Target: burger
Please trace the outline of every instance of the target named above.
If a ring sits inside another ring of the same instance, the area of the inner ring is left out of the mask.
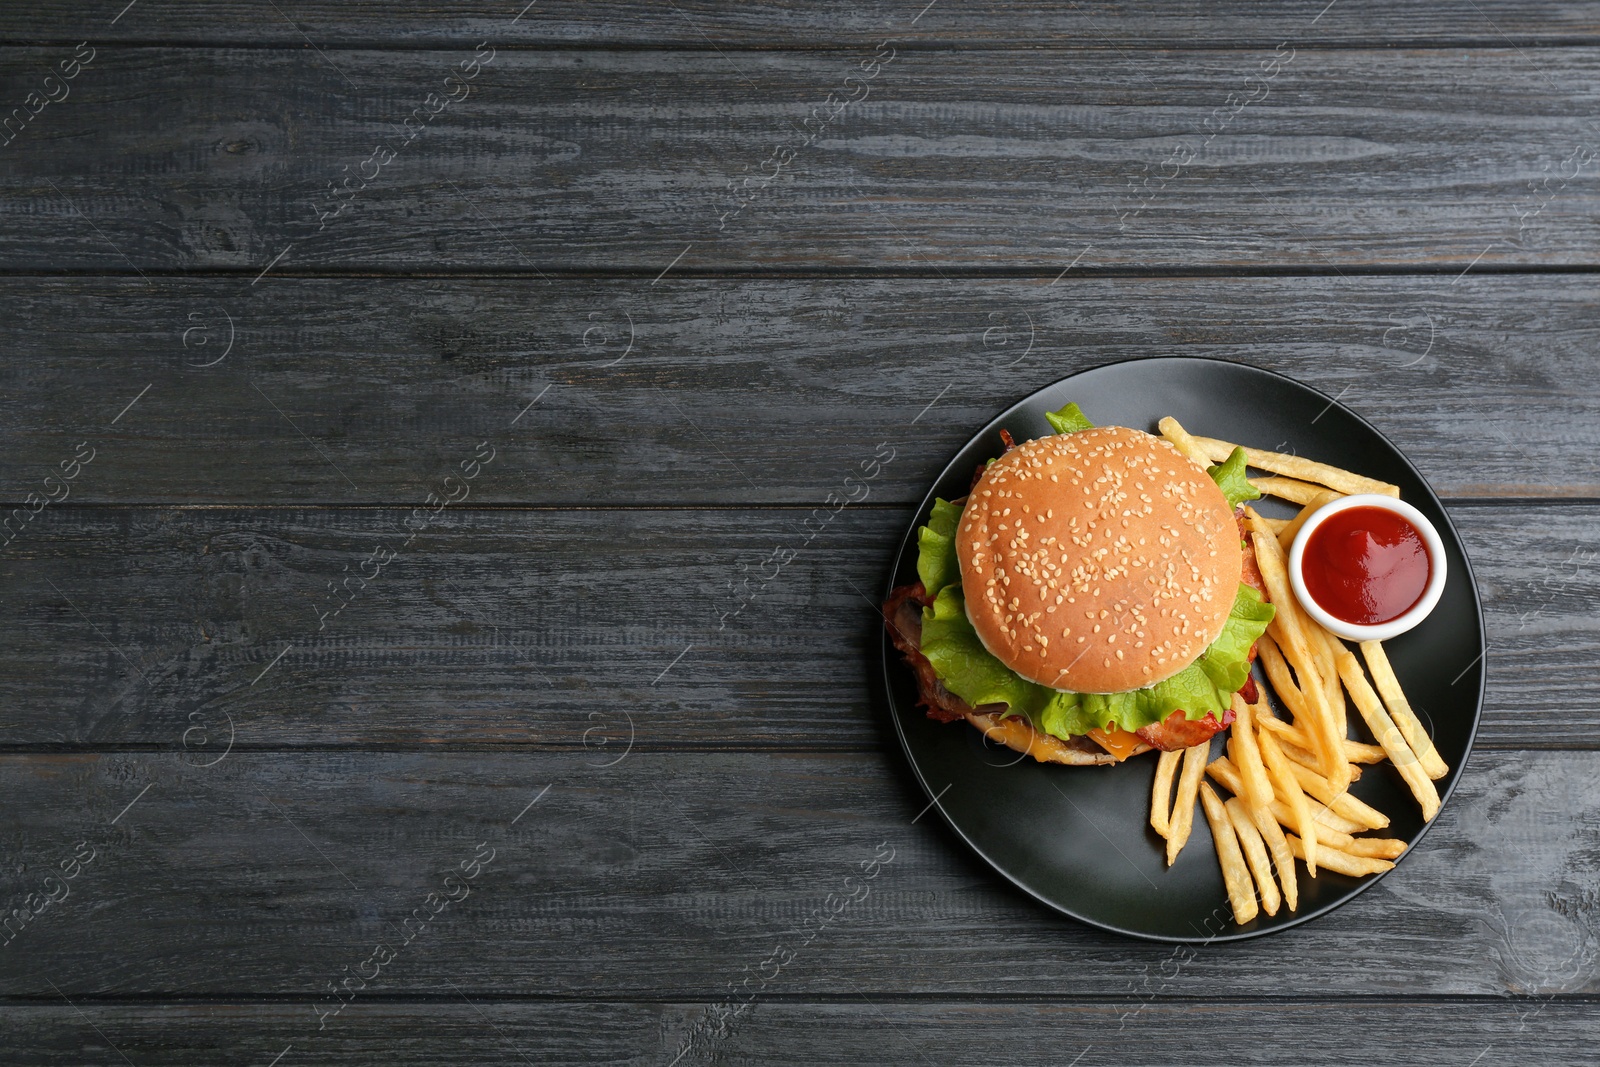
[[[1047,763],[1110,765],[1151,749],[1176,750],[1203,744],[1232,721],[1232,695],[1257,696],[1250,676],[1255,644],[1274,614],[1240,522],[1242,503],[1259,495],[1246,478],[1242,449],[1220,464],[1202,467],[1162,438],[1128,427],[1096,427],[1073,404],[1046,416],[1057,433],[1018,444],[1002,429],[1005,453],[978,468],[967,497],[936,501],[926,524],[918,529],[917,582],[893,588],[883,608],[889,635],[915,674],[921,706],[938,722],[966,721],[992,740]]]

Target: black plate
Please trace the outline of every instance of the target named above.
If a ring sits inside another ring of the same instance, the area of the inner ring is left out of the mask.
[[[1045,765],[988,742],[968,724],[936,724],[918,708],[911,673],[885,636],[884,664],[893,720],[915,774],[955,831],[1000,874],[1044,903],[1078,920],[1121,934],[1160,941],[1229,940],[1272,933],[1322,915],[1376,882],[1323,871],[1312,881],[1300,863],[1299,910],[1234,925],[1206,820],[1197,810],[1192,836],[1173,868],[1164,867],[1164,841],[1147,827],[1155,759],[1147,755],[1110,768]],[[935,495],[950,499],[965,494],[975,465],[1002,452],[998,431],[1004,427],[1019,441],[1050,434],[1044,414],[1075,400],[1092,421],[1154,431],[1158,418],[1171,414],[1193,433],[1313,458],[1392,483],[1437,526],[1448,556],[1448,581],[1440,603],[1423,625],[1385,644],[1395,671],[1451,772],[1436,784],[1447,801],[1464,765],[1478,724],[1484,686],[1484,639],[1481,606],[1462,543],[1437,497],[1409,461],[1372,426],[1327,396],[1275,373],[1225,361],[1164,357],[1112,364],[1074,374],[1024,399],[992,421],[947,466],[924,501],[901,546],[891,586],[916,580],[916,527],[925,522]],[[1350,791],[1391,817],[1390,835],[1415,843],[1426,829],[1416,803],[1392,766],[1367,768]],[[1294,507],[1264,500],[1257,505],[1264,515],[1291,516]],[[1358,715],[1351,714],[1355,735],[1370,742]]]

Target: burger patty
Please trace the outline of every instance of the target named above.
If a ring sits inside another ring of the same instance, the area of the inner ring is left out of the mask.
[[[934,721],[951,722],[965,719],[988,737],[1042,761],[1084,765],[1104,765],[1118,760],[1088,737],[1076,736],[1067,741],[1037,731],[1021,717],[1004,718],[1005,704],[987,704],[974,708],[944,687],[933,667],[920,650],[922,609],[933,601],[920,581],[893,588],[882,609],[889,636],[915,674],[918,688],[918,703]],[[1143,727],[1135,732],[1145,744],[1133,754],[1153,748],[1168,751],[1185,749],[1204,743],[1234,720],[1230,708],[1219,722],[1211,713],[1198,720],[1189,720],[1180,709],[1161,722]],[[1258,591],[1265,602],[1269,598],[1240,509],[1236,516],[1242,541],[1243,582]],[[1254,680],[1249,677],[1240,691],[1248,702],[1258,698]],[[1257,652],[1252,645],[1248,659],[1253,662]]]

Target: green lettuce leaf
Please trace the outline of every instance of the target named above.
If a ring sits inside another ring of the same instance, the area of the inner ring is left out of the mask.
[[[932,604],[923,610],[921,648],[942,681],[953,681],[961,687],[960,691],[951,689],[973,706],[1002,702],[1018,712],[1031,714],[1043,705],[1043,688],[1022,678],[1003,664],[985,649],[968,619],[960,586],[954,583],[943,588]]]
[[[1004,704],[1007,714],[1025,715],[1037,729],[1064,739],[1113,724],[1131,731],[1161,721],[1180,708],[1191,721],[1210,713],[1220,717],[1249,673],[1248,652],[1272,618],[1275,610],[1251,587],[1241,584],[1221,634],[1192,665],[1156,685],[1125,693],[1093,694],[1057,690],[1023,679],[986,650],[967,618],[953,539],[959,508],[940,499],[928,526],[920,528],[918,573],[935,600],[923,611],[922,651],[947,689],[972,705]]]
[[[1236,447],[1222,464],[1210,466],[1207,472],[1223,491],[1230,508],[1237,509],[1241,503],[1259,498],[1261,494],[1247,479],[1245,454],[1242,448]]]
[[[1075,402],[1071,402],[1058,411],[1045,413],[1046,419],[1058,434],[1075,432],[1086,429],[1094,428],[1094,424],[1086,417]]]
[[[948,584],[958,581],[959,571],[954,539],[962,508],[940,498],[936,498],[928,524],[919,528],[918,534],[919,552],[917,569],[919,578],[928,594],[935,597]]]

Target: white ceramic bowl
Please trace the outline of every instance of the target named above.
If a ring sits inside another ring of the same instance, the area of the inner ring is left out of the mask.
[[[1413,506],[1399,499],[1379,494],[1357,494],[1341,498],[1322,507],[1312,514],[1301,527],[1291,545],[1288,556],[1289,579],[1298,602],[1310,616],[1334,634],[1352,641],[1387,640],[1414,628],[1434,609],[1443,591],[1448,573],[1443,542],[1432,523]],[[1327,612],[1309,594],[1304,581],[1302,565],[1306,545],[1311,535],[1328,517],[1354,507],[1374,507],[1395,513],[1409,521],[1420,533],[1430,560],[1430,577],[1422,595],[1415,605],[1399,617],[1381,624],[1363,625],[1346,622]]]

